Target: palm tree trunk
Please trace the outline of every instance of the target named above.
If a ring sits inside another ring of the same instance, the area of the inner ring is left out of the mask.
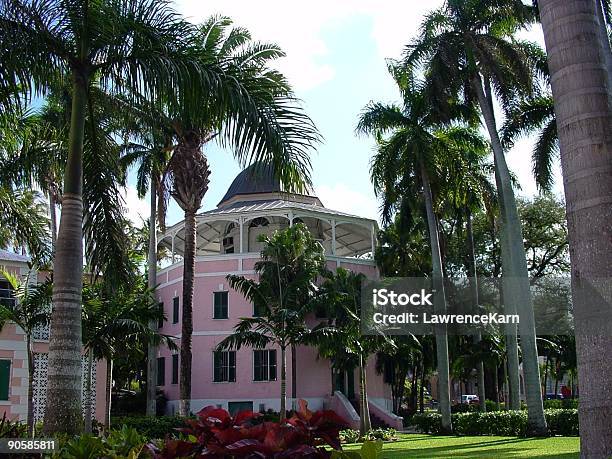
[[[26,336],[27,356],[28,368],[28,382],[27,405],[27,428],[29,437],[34,437],[34,421],[33,398],[34,365],[34,358],[32,342],[31,335],[28,333]]]
[[[599,26],[594,10],[594,1],[562,0],[540,0],[540,14],[547,51],[559,138],[561,163],[563,172],[572,270],[572,301],[574,306],[578,365],[578,386],[580,393],[579,419],[582,457],[607,457],[612,455],[612,430],[609,423],[612,418],[612,393],[609,389],[609,363],[612,359],[612,336],[603,327],[609,327],[609,299],[589,292],[587,287],[595,281],[612,278],[612,256],[610,203],[612,199],[612,107],[609,80],[598,35]]]
[[[49,202],[50,224],[51,240],[52,246],[51,244],[52,253],[55,249],[57,236],[57,223],[56,206],[55,197],[51,191],[49,191]]]
[[[286,347],[283,343],[281,346],[281,383],[280,406],[280,422],[284,422],[286,418]]]
[[[195,210],[187,210],[185,213],[185,242],[184,246],[183,291],[182,297],[183,301],[181,345],[180,354],[180,407],[179,411],[182,416],[190,416],[191,386],[192,353],[191,346],[193,328],[192,313],[196,242]]]
[[[549,362],[549,358],[550,357],[546,356],[544,371],[543,384],[543,391],[544,396],[546,396],[547,390],[547,382],[548,374]]]
[[[503,273],[504,306],[508,306],[509,314],[520,312],[519,330],[521,337],[521,347],[523,358],[523,369],[528,410],[528,433],[537,436],[546,435],[548,431],[544,414],[540,382],[534,318],[522,231],[510,175],[496,126],[492,104],[492,99],[485,96],[480,75],[476,74],[472,82],[477,94],[479,103],[490,138],[494,154],[495,177],[499,200],[501,220],[501,249]],[[516,409],[518,397],[520,393],[520,379],[516,378],[514,362],[510,359],[510,365],[512,388],[510,393],[513,398],[511,408]],[[510,357],[514,358],[513,350]],[[511,340],[510,345],[515,346]]]
[[[494,387],[496,398],[496,407],[499,412],[500,409],[500,403],[499,382],[499,368],[498,364],[495,364],[494,369]]]
[[[296,347],[293,343],[291,346],[291,362],[292,370],[291,368],[292,388],[292,406],[294,410],[296,406],[297,396],[297,364],[296,351]]]
[[[472,219],[472,214],[468,211],[466,230],[467,244],[469,252],[469,268],[468,273],[471,291],[475,309],[478,309],[479,303],[479,293],[478,280],[476,266],[476,258],[473,234]],[[476,365],[479,403],[481,412],[486,412],[486,400],[484,376],[484,365],[482,357],[478,359]],[[477,345],[481,342],[482,338],[481,332],[474,335],[474,344]]]
[[[63,202],[59,229],[54,256],[53,308],[51,316],[48,367],[47,394],[44,424],[44,432],[48,437],[56,433],[77,434],[82,428],[81,394],[82,386],[81,351],[82,347],[81,332],[82,279],[83,269],[82,222],[83,209],[82,196],[82,172],[85,113],[87,102],[86,77],[74,71],[73,76],[73,92],[68,159],[65,170]]]
[[[85,433],[92,433],[92,396],[91,398],[92,390],[92,381],[93,359],[93,350],[89,349],[87,353],[88,357],[86,371],[86,388],[87,386],[85,405]]]
[[[113,360],[109,358],[107,361],[106,387],[105,415],[104,424],[107,431],[110,431],[111,423],[112,394],[112,382],[113,364]]]
[[[420,388],[420,396],[419,394],[420,402],[420,406],[419,410],[422,414],[424,411],[424,396],[425,376],[425,369],[424,365],[421,365],[421,369]]]
[[[150,207],[148,255],[147,264],[148,288],[152,296],[151,301],[156,302],[155,294],[157,271],[157,247],[156,222],[157,210],[156,206],[157,202],[157,179],[154,166],[152,168],[150,182]],[[153,342],[149,342],[147,350],[147,378],[146,383],[147,389],[146,412],[147,416],[156,416],[156,395],[157,373],[157,347]],[[152,320],[149,324],[150,329],[155,332],[157,331],[157,322]]]
[[[364,359],[362,355],[360,355],[359,360],[359,369],[360,391],[360,433],[362,436],[371,430],[371,422],[369,409],[369,405],[367,393],[367,380],[365,364]]]
[[[421,176],[429,231],[431,250],[433,274],[433,284],[435,291],[439,293],[434,296],[434,309],[437,314],[444,314],[446,311],[446,303],[444,287],[442,265],[437,226],[436,220],[433,208],[433,199],[429,179],[423,163],[421,161]],[[442,433],[452,433],[450,390],[449,360],[448,349],[448,338],[445,325],[436,325],[436,352],[437,360],[439,401],[442,418]]]

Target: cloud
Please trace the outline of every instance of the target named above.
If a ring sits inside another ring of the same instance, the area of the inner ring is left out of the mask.
[[[331,186],[327,185],[321,185],[316,187],[316,193],[326,208],[359,216],[378,220],[378,205],[375,198],[372,193],[364,193],[348,188],[344,183],[337,183]]]
[[[134,224],[140,226],[143,220],[148,220],[150,213],[150,209],[148,199],[148,195],[143,199],[139,199],[137,191],[134,186],[129,185],[121,192],[125,205],[127,218]]]

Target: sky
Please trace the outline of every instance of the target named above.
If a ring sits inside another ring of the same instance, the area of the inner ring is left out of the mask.
[[[369,101],[394,102],[400,99],[393,80],[387,73],[385,59],[400,57],[405,46],[418,32],[419,24],[427,12],[442,4],[442,0],[311,0],[306,2],[271,0],[178,0],[176,9],[194,23],[200,23],[213,14],[229,16],[236,25],[248,28],[254,40],[277,43],[285,52],[287,57],[279,59],[274,65],[287,76],[308,115],[312,118],[324,139],[312,154],[312,178],[317,195],[328,208],[379,220],[377,203],[369,176],[369,163],[374,151],[374,139],[355,135],[355,127],[361,111]],[[203,201],[202,210],[214,209],[234,178],[241,170],[230,151],[209,144],[205,149],[212,173],[209,189]],[[522,188],[517,194],[528,196],[537,193],[530,162],[533,139],[526,139],[518,142],[507,154],[508,165],[518,178]],[[128,186],[125,197],[130,217],[135,221],[148,217],[148,200],[138,200],[134,187],[133,182]],[[169,225],[182,220],[182,211],[172,201],[167,219]],[[544,43],[539,26],[524,33],[524,38]],[[557,169],[556,195],[561,193],[560,173]]]

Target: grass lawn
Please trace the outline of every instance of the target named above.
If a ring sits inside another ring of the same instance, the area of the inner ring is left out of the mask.
[[[476,457],[497,458],[559,458],[566,459],[579,457],[579,437],[526,438],[487,436],[438,436],[419,434],[399,434],[399,441],[385,443],[383,453],[383,459],[416,458],[446,458],[455,457],[472,458]],[[359,449],[361,445],[344,445],[345,450]]]

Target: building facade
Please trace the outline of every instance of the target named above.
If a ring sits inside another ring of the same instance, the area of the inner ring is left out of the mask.
[[[286,193],[267,167],[254,165],[246,169],[236,177],[216,209],[196,215],[196,255],[193,306],[192,365],[192,410],[196,411],[207,405],[216,405],[234,412],[244,409],[278,411],[280,406],[280,350],[272,347],[265,349],[242,348],[237,351],[215,352],[216,345],[230,334],[240,318],[254,316],[253,306],[240,294],[229,287],[226,276],[232,274],[255,277],[254,265],[258,261],[262,247],[258,237],[300,222],[306,225],[325,250],[328,268],[333,269],[341,266],[372,278],[378,278],[378,271],[372,256],[375,249],[376,221],[327,209],[312,192],[301,195]],[[297,348],[295,372],[291,367],[291,358],[287,359],[287,388],[288,406],[297,399],[306,399],[312,409],[332,408],[350,420],[357,415],[349,402],[355,399],[359,389],[357,371],[347,374],[333,374],[329,361],[318,358],[316,348],[302,346]],[[184,221],[166,229],[158,243],[171,253],[171,264],[158,271],[158,299],[167,319],[161,326],[161,332],[174,336],[179,346],[181,333]],[[168,399],[167,412],[178,412],[180,355],[161,347],[158,354],[158,384]],[[391,389],[375,371],[373,358],[368,365],[368,387],[372,412],[387,423],[396,426],[398,421],[389,411],[391,404]],[[314,327],[318,320],[313,316],[309,320]]]

